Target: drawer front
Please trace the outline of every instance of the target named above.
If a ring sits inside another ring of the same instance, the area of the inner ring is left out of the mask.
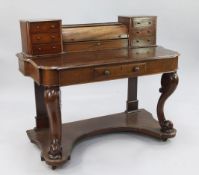
[[[93,68],[91,65],[91,67],[77,68],[65,69],[61,69],[59,73],[59,82],[60,86],[70,85],[74,84],[91,83],[89,82],[103,81],[122,78],[133,77],[154,74],[167,72],[174,71],[177,69],[178,65],[178,57],[170,59],[163,59],[153,60],[141,63],[132,63],[119,65],[111,66],[101,66]],[[147,49],[144,48],[144,49],[147,53]],[[109,74],[107,70],[111,72]],[[137,67],[139,67],[139,71],[138,69]]]
[[[56,53],[60,53],[61,51],[61,45],[60,43],[56,43],[54,44],[43,44],[33,45],[33,46],[32,50],[33,54],[39,54],[37,55],[42,54],[47,54]]]
[[[92,51],[99,50],[112,49],[127,48],[128,46],[128,39],[117,39],[115,40],[110,40],[98,41],[82,42],[66,43],[64,43],[64,51],[68,52],[85,51]]]
[[[136,16],[134,17],[119,17],[119,22],[120,22],[128,26],[129,30],[129,47],[132,48],[143,47],[156,46],[156,25],[157,17],[155,16]]]
[[[133,57],[140,58],[153,57],[155,55],[156,47],[142,47],[144,48],[139,48],[131,49],[130,54],[134,55],[133,56]]]
[[[94,69],[94,79],[97,80],[101,80],[112,79],[125,77],[138,76],[144,74],[146,71],[146,64],[144,63],[140,63],[142,64],[127,64],[123,65],[111,66],[98,67]]]
[[[134,28],[141,28],[152,27],[156,25],[155,18],[153,17],[142,17],[144,18],[140,17],[136,18],[136,17],[132,19],[134,21],[132,23]]]
[[[59,32],[60,30],[60,21],[55,21],[51,22],[31,22],[30,25],[30,31],[31,33],[35,33],[50,32]]]
[[[33,44],[44,43],[59,42],[61,41],[61,37],[59,33],[48,33],[50,34],[46,33],[48,34],[33,34],[31,35],[31,39]]]
[[[140,37],[155,36],[156,34],[155,29],[152,27],[148,28],[144,28],[140,29],[136,28],[132,31],[133,37]]]
[[[131,42],[132,46],[135,47],[142,47],[155,46],[156,44],[156,40],[154,36],[152,37],[146,37],[140,38],[142,37],[138,38],[133,38],[133,40]]]

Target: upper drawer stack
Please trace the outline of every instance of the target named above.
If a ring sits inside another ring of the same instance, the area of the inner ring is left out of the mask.
[[[48,21],[20,21],[21,30],[22,42],[22,49],[24,53],[31,55],[38,55],[49,54],[58,53],[62,52],[62,44],[61,25],[61,20],[52,20]]]
[[[156,23],[157,17],[155,16],[147,16],[129,17],[119,16],[118,19],[118,21],[124,24],[128,27],[129,33],[129,46],[132,48],[141,47],[145,47],[156,46]]]

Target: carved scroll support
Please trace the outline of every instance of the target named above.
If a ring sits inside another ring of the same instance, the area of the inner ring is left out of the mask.
[[[158,118],[161,128],[162,132],[166,132],[168,133],[173,131],[173,123],[165,118],[164,109],[165,102],[168,98],[175,90],[177,86],[179,81],[178,76],[176,72],[171,72],[169,73],[165,73],[162,75],[161,82],[161,87],[159,91],[160,91],[161,95],[158,102],[157,107],[157,114]]]
[[[62,130],[61,119],[60,100],[60,91],[59,87],[49,87],[51,88],[46,88],[45,91],[44,95],[46,107],[49,119],[50,129],[50,144],[48,154],[49,158],[55,160],[60,159],[62,158],[62,154],[61,137]]]

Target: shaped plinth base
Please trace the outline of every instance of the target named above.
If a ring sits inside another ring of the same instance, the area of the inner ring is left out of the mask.
[[[48,154],[48,150],[50,141],[49,133],[49,129],[29,130],[27,132],[28,136],[32,143],[35,143],[41,150],[41,156],[42,160],[45,160],[47,164],[53,167],[60,165],[69,160],[71,155],[72,149],[77,142],[81,139],[101,134],[116,132],[135,132],[146,135],[151,136],[164,141],[175,136],[177,130],[173,129],[169,132],[162,132],[158,121],[153,118],[152,114],[143,109],[139,110],[127,113],[125,112],[106,116],[79,121],[68,123],[62,125],[62,158],[57,160],[53,160],[49,158]]]

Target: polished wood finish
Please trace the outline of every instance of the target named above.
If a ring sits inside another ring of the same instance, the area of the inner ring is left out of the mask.
[[[173,132],[173,123],[165,118],[164,111],[164,106],[165,102],[170,95],[174,92],[178,84],[178,76],[176,72],[172,72],[170,73],[164,73],[162,76],[161,83],[161,87],[160,89],[161,95],[157,105],[157,113],[160,125],[163,132],[168,132],[166,133]]]
[[[108,66],[94,68],[94,79],[97,80],[101,80],[114,79],[119,78],[125,76],[127,77],[130,76],[134,77],[140,75],[145,74],[146,69],[146,65],[145,63],[141,63],[139,64],[124,64],[120,65]]]
[[[46,107],[46,109],[48,114],[50,127],[50,133],[51,137],[50,140],[50,144],[48,154],[50,159],[54,160],[59,159],[61,159],[62,155],[61,136],[62,135],[61,120],[60,101],[60,92],[59,87],[47,87],[44,92],[44,96]]]
[[[118,21],[126,25],[128,29],[129,33],[129,47],[134,48],[141,47],[145,47],[156,46],[156,25],[157,17],[155,16],[138,16],[134,17],[124,16],[119,16],[118,19]]]
[[[42,44],[54,42],[59,42],[61,38],[60,34],[58,33],[47,34],[49,33],[46,34],[40,33],[38,34],[33,34],[31,35],[31,39],[33,44]]]
[[[62,52],[62,44],[61,25],[61,20],[40,21],[27,20],[21,20],[20,23],[21,28],[22,48],[23,53],[29,55],[36,55],[51,54],[58,53]]]
[[[62,164],[66,162],[66,161],[70,159],[72,150],[76,143],[82,139],[90,137],[101,134],[116,132],[134,132],[138,133],[157,138],[163,140],[174,137],[176,134],[176,130],[170,133],[162,132],[159,123],[153,118],[151,114],[145,110],[142,109],[137,111],[126,113],[120,113],[112,115],[79,121],[65,124],[62,125],[62,132],[64,136],[62,140],[63,150],[63,154],[62,158],[58,160],[54,160],[50,159],[47,152],[50,139],[49,136],[49,130],[45,129],[37,131],[33,130],[28,130],[27,133],[31,141],[39,146],[42,151],[42,156],[48,165],[57,166]]]
[[[145,50],[145,48],[129,49],[116,49],[98,51],[88,52],[81,52],[67,53],[59,55],[54,55],[34,57],[28,57],[23,54],[18,54],[19,59],[20,71],[25,75],[31,76],[37,83],[46,86],[61,86],[99,81],[122,78],[133,77],[152,74],[172,71],[176,71],[178,66],[178,53],[165,49],[161,47],[152,47]],[[111,75],[104,76],[102,71],[101,74],[95,73],[100,70],[105,71],[106,69],[112,71]],[[137,72],[133,71],[134,67],[138,67],[139,70]]]
[[[126,110],[128,112],[130,112],[138,109],[138,104],[137,93],[138,79],[137,77],[131,78],[133,77],[129,78],[128,79],[127,99]]]
[[[21,20],[22,24],[24,21],[25,23],[28,22],[30,27],[29,28],[31,33],[47,33],[51,32],[49,33],[54,32],[52,33],[56,32],[54,33],[60,32],[60,28],[61,20],[39,20],[41,21],[35,20],[37,21],[33,20]]]
[[[41,85],[39,85],[36,83],[34,83],[35,92],[35,96],[36,112],[36,118],[35,116],[36,122],[36,128],[34,129],[39,129],[48,128],[49,126],[49,121],[47,112],[45,104],[44,95],[45,87]]]
[[[65,26],[62,28],[63,42],[68,42],[85,41],[100,40],[117,39],[124,38],[128,38],[128,32],[126,26],[122,24],[118,24],[114,23],[115,24],[110,23],[109,26],[107,23],[106,25],[100,24],[93,26],[92,24],[83,26],[84,25],[78,26]]]
[[[36,127],[32,130],[28,130],[27,133],[31,141],[39,146],[41,150],[41,160],[45,160],[47,164],[51,165],[53,169],[70,159],[71,152],[76,142],[83,138],[112,132],[131,131],[158,138],[164,141],[175,136],[176,132],[171,121],[166,119],[164,113],[164,104],[168,97],[173,93],[177,86],[178,82],[177,72],[178,64],[178,53],[156,45],[156,17],[144,16],[146,17],[118,17],[119,22],[111,23],[72,25],[65,25],[61,26],[61,20],[29,21],[25,21],[21,22],[21,28],[23,52],[17,55],[19,62],[19,69],[23,75],[31,77],[35,83],[36,117]],[[128,86],[126,107],[126,111],[122,113],[81,121],[64,124],[62,125],[61,119],[60,100],[60,87],[68,85],[112,80],[121,78],[128,78]],[[162,73],[161,86],[161,95],[157,105],[157,111],[158,121],[154,119],[150,113],[144,110],[138,110],[137,87],[138,77],[146,75],[157,74]]]
[[[91,41],[79,42],[73,42],[63,43],[63,50],[66,52],[70,52],[93,51],[109,49],[113,49],[128,48],[128,39],[112,39],[110,40]]]
[[[63,50],[66,52],[89,51],[92,51],[108,49],[112,49],[127,48],[128,46],[128,31],[126,26],[122,24],[118,23],[102,23],[100,24],[96,24],[74,25],[65,25],[62,27],[63,45]]]

